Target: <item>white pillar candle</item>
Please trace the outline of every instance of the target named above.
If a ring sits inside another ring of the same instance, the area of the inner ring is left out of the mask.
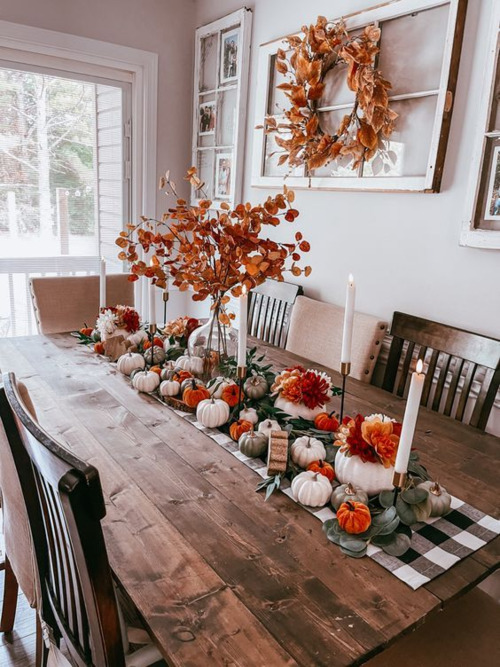
[[[341,363],[351,363],[352,333],[353,335],[353,325],[356,289],[353,276],[350,273],[348,280],[346,291],[346,296],[344,322],[341,353]]]
[[[156,298],[155,285],[151,282],[149,286],[149,324],[157,324],[156,315]]]
[[[100,264],[100,270],[99,293],[99,303],[100,309],[105,308],[107,304],[106,303],[106,262],[104,258],[105,257],[101,257]]]
[[[423,371],[423,361],[419,360],[416,367],[416,371],[412,375],[404,416],[401,433],[395,464],[395,472],[403,474],[407,472],[408,465],[420,404],[425,378]]]
[[[237,365],[240,367],[246,367],[247,335],[247,321],[248,295],[246,286],[243,286],[241,295],[239,301],[239,320],[238,343],[238,352]]]

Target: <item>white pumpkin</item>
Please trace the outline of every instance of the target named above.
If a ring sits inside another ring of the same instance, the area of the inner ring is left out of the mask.
[[[381,463],[367,462],[363,462],[359,456],[347,456],[339,450],[336,455],[334,467],[337,480],[343,484],[351,483],[356,487],[363,489],[369,496],[375,495],[386,489],[392,489],[393,485],[394,467],[385,468]]]
[[[117,367],[118,371],[125,375],[129,376],[135,370],[141,370],[145,368],[145,361],[142,355],[137,353],[132,353],[128,352],[120,356],[117,362]]]
[[[138,371],[134,376],[132,382],[134,388],[141,392],[150,393],[157,389],[160,383],[160,378],[158,374],[152,371]]]
[[[235,382],[229,378],[225,378],[220,376],[215,378],[214,382],[208,387],[207,387],[212,397],[217,398],[221,398],[223,390],[227,387]]]
[[[229,405],[224,400],[211,398],[202,400],[197,406],[196,415],[197,421],[201,423],[204,426],[210,428],[216,428],[223,425],[228,421],[230,413]]]
[[[194,374],[203,374],[204,359],[200,357],[195,357],[184,355],[176,359],[176,368],[180,369],[185,370]]]
[[[313,409],[308,408],[306,405],[289,401],[279,396],[275,399],[275,406],[287,414],[297,418],[298,417],[308,420],[313,421],[314,419],[319,413],[324,411],[324,406],[319,406]]]
[[[167,352],[172,349],[178,348],[180,347],[178,343],[177,342],[171,343],[170,342],[170,338],[167,336],[164,340],[163,345],[164,351]]]
[[[171,372],[175,368],[175,364],[172,360],[168,360],[165,364],[161,371],[161,380],[168,380],[170,379],[172,374]]]
[[[295,440],[291,446],[290,454],[294,463],[305,469],[312,461],[324,460],[326,456],[326,451],[324,446],[321,441],[315,438],[307,436],[301,436]]]
[[[146,361],[149,365],[155,365],[163,363],[165,359],[165,353],[162,347],[156,346],[147,349],[144,353],[144,357]]]
[[[253,425],[257,424],[258,420],[258,416],[257,412],[255,408],[247,408],[240,411],[239,415],[239,419],[245,420],[253,424]]]
[[[327,504],[330,499],[332,488],[331,483],[326,476],[320,474],[312,471],[306,471],[297,475],[293,480],[291,484],[291,489],[294,499],[300,503],[312,507],[321,507]]]
[[[128,336],[128,341],[130,341],[132,345],[138,346],[136,345],[138,345],[143,341],[148,339],[148,335],[146,331],[142,329],[139,330],[133,333]]]
[[[281,429],[280,424],[275,420],[267,419],[260,422],[258,428],[258,432],[263,433],[269,437],[272,431],[280,431]]]
[[[162,396],[173,397],[178,395],[180,391],[180,382],[173,380],[163,380],[160,385],[160,393]]]

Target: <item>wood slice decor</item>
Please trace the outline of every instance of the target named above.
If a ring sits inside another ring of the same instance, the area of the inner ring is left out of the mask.
[[[195,414],[196,412],[196,407],[192,407],[188,406],[185,402],[180,399],[173,397],[163,396],[162,401],[171,407],[178,410]]]
[[[269,438],[268,456],[267,463],[267,472],[268,476],[272,476],[286,472],[288,456],[288,432],[279,430],[281,431],[271,431]]]

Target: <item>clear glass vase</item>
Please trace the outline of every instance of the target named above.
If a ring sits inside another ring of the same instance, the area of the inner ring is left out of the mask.
[[[236,356],[237,352],[238,338],[236,330],[230,326],[220,323],[219,315],[223,312],[223,308],[220,303],[216,303],[212,310],[212,314],[208,321],[191,333],[188,344],[188,352],[190,356],[202,358],[204,361],[203,368],[202,379],[206,381],[219,374],[218,370],[221,363],[229,357]]]

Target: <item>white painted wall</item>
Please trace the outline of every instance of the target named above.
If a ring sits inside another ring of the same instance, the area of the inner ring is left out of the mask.
[[[297,191],[296,206],[302,213],[296,222],[313,247],[308,259],[314,270],[310,277],[300,279],[308,296],[329,302],[343,303],[347,274],[353,272],[358,286],[357,309],[389,319],[395,309],[500,338],[500,252],[459,247],[458,241],[467,187],[470,156],[478,107],[482,73],[484,69],[490,13],[494,0],[473,0],[469,5],[457,93],[441,194],[422,194],[309,191]],[[245,4],[254,10],[251,64],[249,110],[244,181],[244,197],[255,203],[268,193],[250,186],[255,94],[256,87],[266,85],[256,79],[259,44],[295,31],[303,24],[313,22],[319,13],[331,17],[370,7],[378,3],[365,0],[285,0],[252,0]],[[196,0],[196,25],[202,25],[241,7],[243,0]],[[290,235],[292,229],[285,224],[276,231],[282,239]]]

